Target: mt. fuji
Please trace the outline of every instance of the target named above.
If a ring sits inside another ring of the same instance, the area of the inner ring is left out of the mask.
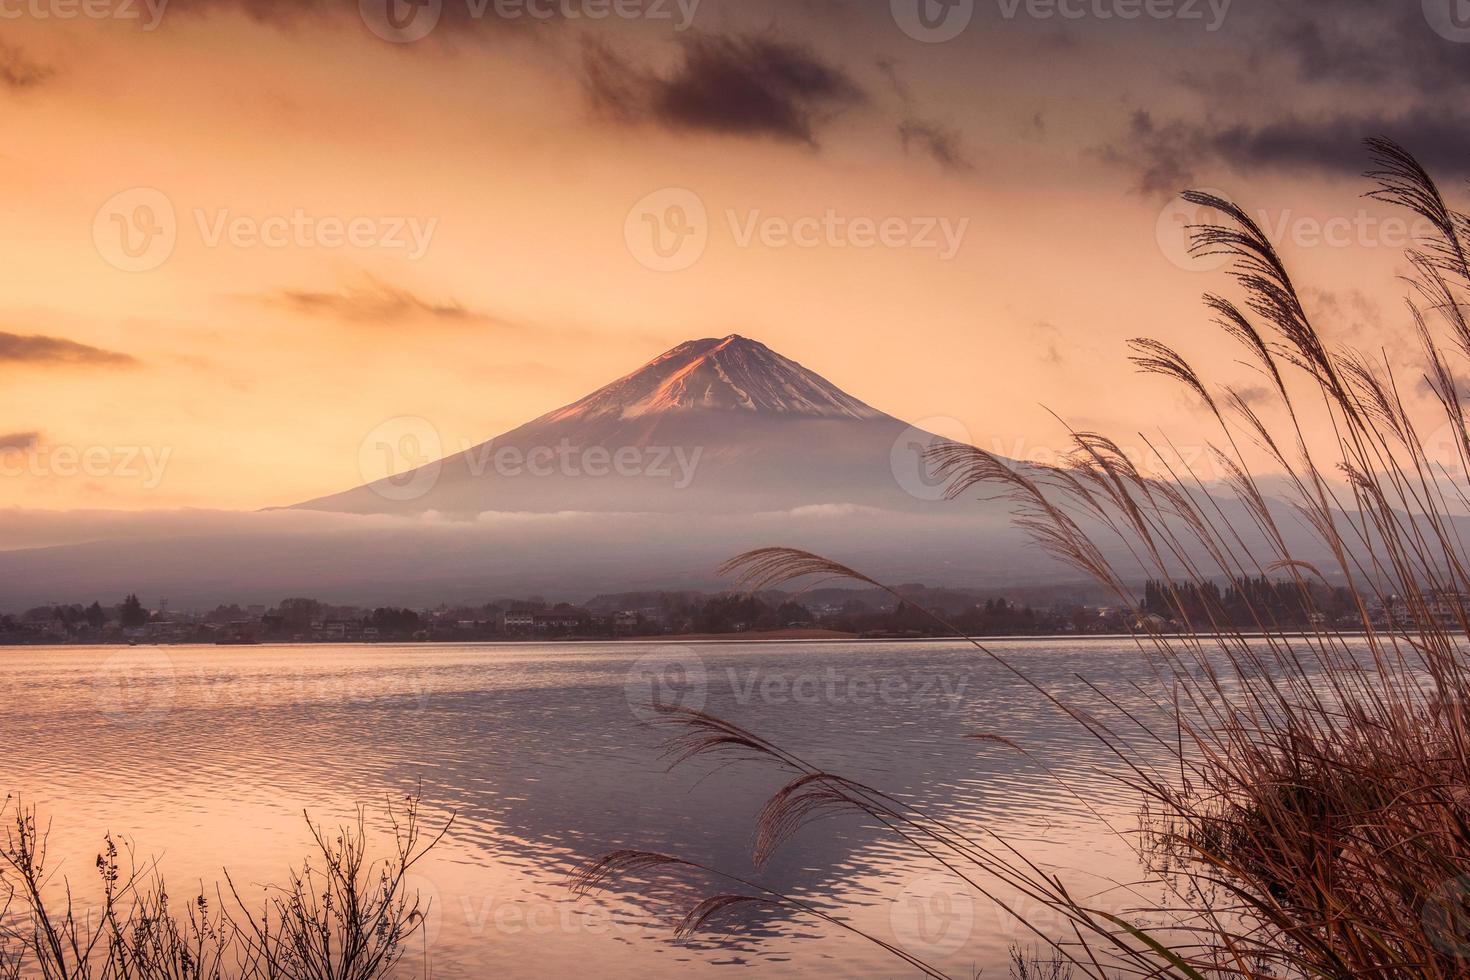
[[[808,369],[753,340],[732,336],[681,343],[625,377],[495,439],[434,460],[440,436],[427,419],[399,419],[380,427],[363,445],[365,460],[387,455],[394,475],[294,507],[249,513],[179,514],[156,523],[121,521],[117,530],[83,543],[0,554],[0,594],[35,603],[72,592],[103,595],[140,591],[209,606],[230,601],[272,602],[292,593],[351,603],[482,601],[486,594],[571,596],[644,589],[728,587],[714,571],[723,560],[756,546],[782,544],[834,556],[886,581],[993,587],[1076,582],[1079,574],[1040,549],[1013,523],[1008,502],[980,492],[949,502],[921,451],[941,438],[869,406]]]
[[[933,507],[936,496],[918,458],[918,449],[935,438],[858,400],[808,369],[756,341],[735,335],[684,342],[594,393],[481,445],[339,494],[299,504],[299,509],[361,514],[435,513],[462,516],[491,512],[746,513],[833,504],[851,504],[905,510]]]

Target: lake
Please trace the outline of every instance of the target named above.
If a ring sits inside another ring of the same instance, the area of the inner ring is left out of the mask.
[[[212,890],[224,867],[250,888],[281,881],[311,850],[303,813],[333,826],[367,803],[380,826],[381,802],[420,787],[430,821],[458,813],[451,834],[419,868],[413,886],[434,903],[422,944],[437,978],[590,974],[604,978],[720,975],[906,977],[914,972],[862,938],[808,919],[763,912],[685,946],[670,941],[670,922],[687,910],[690,896],[609,894],[574,900],[566,886],[568,871],[589,856],[624,846],[691,858],[817,902],[957,976],[1004,976],[1008,947],[1031,939],[1016,922],[926,864],[871,822],[845,816],[807,828],[762,871],[752,868],[754,815],[784,777],[766,764],[696,761],[670,771],[661,747],[669,732],[645,723],[650,695],[709,709],[832,771],[862,780],[966,826],[1000,833],[1099,905],[1128,906],[1129,896],[1113,884],[1138,875],[1126,842],[1110,830],[1137,826],[1136,801],[1116,782],[1107,752],[996,661],[960,641],[73,648],[6,648],[4,656],[3,785],[52,820],[51,863],[76,884],[91,886],[100,839],[108,830],[128,836],[140,857],[156,859],[175,896]],[[1128,686],[1146,676],[1142,656],[1127,638],[989,641],[1045,688],[1084,705],[1099,702],[1083,677],[1136,706],[1142,698]],[[968,736],[979,731],[1011,738],[1035,758]],[[405,960],[404,975],[422,975],[423,950]]]

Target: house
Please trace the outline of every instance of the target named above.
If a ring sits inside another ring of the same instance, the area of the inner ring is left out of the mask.
[[[539,631],[562,631],[575,630],[582,627],[584,619],[581,614],[574,612],[553,612],[553,613],[534,614],[533,620],[534,628]]]
[[[1431,625],[1443,628],[1459,628],[1464,621],[1470,617],[1470,595],[1461,592],[1446,590],[1433,590],[1425,594],[1424,617],[1429,621],[1423,625]]]
[[[501,614],[500,621],[501,628],[506,631],[528,630],[536,627],[536,614],[528,611],[506,611]]]
[[[1164,630],[1169,625],[1163,617],[1150,613],[1142,613],[1134,619],[1131,628],[1133,632],[1155,633]]]

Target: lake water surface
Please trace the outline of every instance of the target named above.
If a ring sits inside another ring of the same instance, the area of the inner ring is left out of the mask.
[[[762,871],[750,862],[754,816],[785,776],[764,764],[694,762],[670,771],[661,749],[667,732],[644,723],[650,695],[708,709],[761,734],[814,764],[864,781],[964,825],[1005,835],[1081,893],[1124,909],[1130,897],[1114,884],[1138,876],[1129,848],[1096,814],[1123,830],[1137,826],[1136,802],[1118,783],[1108,753],[1013,674],[964,642],[755,643],[73,648],[0,649],[6,710],[0,717],[0,790],[20,796],[52,820],[51,862],[75,882],[90,883],[100,838],[108,831],[128,835],[140,856],[155,858],[174,895],[213,887],[225,866],[240,883],[280,882],[311,850],[303,811],[330,825],[420,785],[430,820],[458,813],[449,837],[420,867],[414,886],[434,903],[425,937],[434,977],[452,979],[490,976],[912,976],[912,970],[858,937],[818,922],[773,913],[741,920],[691,946],[670,942],[670,922],[688,908],[688,896],[611,894],[574,900],[566,889],[567,872],[589,856],[624,846],[685,856],[823,904],[864,930],[900,944],[956,976],[1004,976],[1007,948],[1030,941],[1025,930],[864,820],[843,817],[808,828]],[[1001,640],[989,643],[1049,690],[1084,704],[1098,701],[1083,678],[1134,704],[1145,662],[1131,640]],[[978,731],[1006,736],[1033,755],[967,737]],[[422,974],[419,954],[405,974]]]

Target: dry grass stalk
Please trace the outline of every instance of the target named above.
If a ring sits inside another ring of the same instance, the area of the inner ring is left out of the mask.
[[[58,881],[47,869],[47,828],[38,825],[34,809],[14,802],[0,858],[0,980],[34,977],[53,980],[372,980],[388,976],[405,955],[429,910],[405,883],[408,872],[445,837],[454,817],[435,833],[425,829],[418,794],[386,807],[393,840],[393,854],[377,861],[368,857],[365,809],[359,808],[355,824],[331,835],[307,818],[319,853],[291,875],[285,887],[268,887],[266,900],[258,910],[242,897],[227,872],[229,900],[218,894],[213,902],[202,892],[179,912],[174,909],[162,878],[109,834],[97,859],[101,899],[97,907],[79,912],[70,881]]]
[[[1111,588],[1120,603],[1137,606],[1133,586],[1145,576],[1171,583],[1182,633],[1141,633],[1138,646],[1157,672],[1155,712],[1095,717],[1032,683],[1037,693],[1110,750],[1152,824],[1144,853],[1166,894],[1126,919],[1082,901],[1003,839],[966,833],[872,789],[814,769],[755,735],[703,714],[672,711],[677,760],[730,751],[788,769],[793,776],[760,814],[755,857],[762,861],[803,826],[845,809],[865,814],[987,896],[1021,895],[1064,917],[1068,934],[1036,936],[1072,972],[1082,976],[1435,978],[1470,977],[1470,684],[1464,655],[1470,635],[1469,561],[1462,537],[1470,509],[1470,434],[1457,374],[1470,354],[1464,294],[1470,287],[1470,218],[1451,209],[1426,171],[1396,144],[1371,140],[1373,197],[1425,218],[1434,234],[1408,254],[1415,275],[1408,311],[1422,359],[1406,387],[1401,366],[1327,341],[1266,234],[1241,207],[1215,196],[1190,192],[1187,199],[1222,216],[1192,230],[1195,253],[1226,256],[1243,299],[1205,298],[1217,324],[1268,382],[1270,405],[1204,378],[1180,352],[1150,339],[1133,343],[1139,369],[1185,386],[1219,427],[1213,452],[1233,493],[1224,500],[1186,467],[1160,478],[1140,473],[1115,442],[1097,433],[1075,432],[1067,467],[1022,469],[974,447],[943,443],[933,451],[954,495],[998,487],[1042,548]],[[1313,587],[1329,580],[1345,585],[1358,610],[1352,624],[1320,622],[1305,633],[1278,628],[1262,608],[1251,636],[1181,601],[1190,586],[1266,574],[1287,580],[1311,609]],[[728,565],[746,586],[763,589],[815,576],[877,583],[839,563],[801,551],[767,548]],[[1422,433],[1431,425],[1449,426],[1459,462],[1434,459]],[[1260,460],[1289,486],[1290,511],[1275,503],[1252,468]],[[1404,392],[1422,376],[1439,419],[1424,422],[1422,406]],[[591,866],[584,884],[608,884],[618,871],[616,863]],[[977,642],[975,647],[1030,683],[1023,668]],[[1396,611],[1389,626],[1374,621],[1379,606]],[[943,973],[898,951],[930,976]],[[671,863],[664,870],[711,872]],[[707,906],[709,916],[739,905]]]

